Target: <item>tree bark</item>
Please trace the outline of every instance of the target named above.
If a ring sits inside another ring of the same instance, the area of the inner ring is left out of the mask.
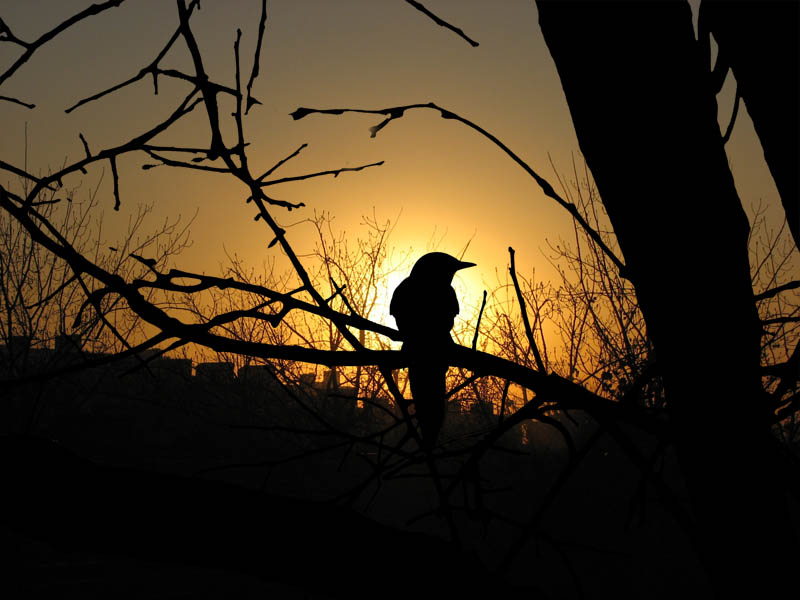
[[[735,1],[703,0],[700,14],[701,26],[712,33],[719,47],[718,60],[730,67],[736,79],[738,92],[746,105],[763,149],[765,159],[775,182],[784,207],[788,225],[796,244],[800,249],[800,178],[798,171],[800,162],[800,2],[781,0]]]
[[[663,377],[676,445],[696,522],[700,556],[721,596],[744,588],[754,592],[780,583],[771,575],[789,566],[797,555],[776,458],[759,376],[760,328],[750,280],[747,241],[749,226],[729,169],[717,121],[716,102],[693,30],[690,6],[684,2],[648,3],[554,2],[538,0],[540,26],[559,73],[582,152],[593,175],[626,261],[626,276],[634,285]],[[783,546],[787,539],[792,540],[788,555]]]

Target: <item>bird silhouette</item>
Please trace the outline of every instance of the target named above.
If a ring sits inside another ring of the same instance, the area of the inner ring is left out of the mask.
[[[447,253],[433,252],[423,256],[416,262],[407,278],[400,283],[393,293],[390,305],[390,312],[404,338],[402,350],[407,355],[409,382],[417,421],[425,450],[429,451],[434,447],[444,420],[446,405],[445,398],[446,392],[447,350],[453,343],[450,333],[459,310],[458,298],[451,284],[454,274],[459,270],[476,265],[474,263],[461,261]]]

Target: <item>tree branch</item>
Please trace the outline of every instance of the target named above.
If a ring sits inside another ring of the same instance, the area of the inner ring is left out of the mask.
[[[108,0],[105,2],[91,5],[82,11],[67,19],[49,31],[43,34],[33,42],[27,43],[23,42],[12,35],[7,25],[3,21],[2,28],[8,37],[6,39],[17,43],[25,47],[25,52],[4,72],[0,74],[0,86],[9,78],[24,64],[30,59],[37,49],[70,27],[84,19],[98,14],[110,8],[118,7],[125,0]]]
[[[737,89],[735,97],[734,104],[731,117],[725,132],[722,138],[723,145],[728,142],[732,133],[736,120],[740,104],[741,98],[739,90],[737,85]]]
[[[430,102],[426,103],[414,104],[382,109],[315,109],[303,107],[297,108],[290,116],[295,120],[299,120],[311,114],[324,114],[339,115],[350,112],[355,113],[385,115],[385,119],[377,125],[370,128],[371,137],[376,137],[377,133],[392,121],[403,117],[406,111],[416,109],[430,109],[438,111],[442,118],[456,120],[476,131],[496,145],[533,178],[542,190],[544,194],[554,200],[567,211],[580,225],[616,266],[621,276],[627,278],[627,270],[622,262],[607,245],[597,231],[592,228],[574,204],[564,199],[557,193],[549,182],[535,171],[531,167],[495,136],[473,122]]]
[[[157,78],[158,74],[158,64],[164,57],[172,46],[180,38],[180,26],[171,36],[165,45],[152,62],[147,66],[141,69],[138,74],[124,81],[105,90],[83,99],[66,109],[65,112],[69,113],[83,105],[96,100],[136,82],[143,78],[148,74],[152,74],[154,82],[155,94],[158,94]],[[199,4],[199,0],[192,0],[187,10],[190,15]]]
[[[304,143],[300,146],[292,153],[279,161],[267,171],[262,175],[255,180],[258,182],[260,182],[277,170],[277,169],[290,160],[298,155],[302,150],[308,146],[308,143]]]
[[[473,47],[479,46],[479,43],[473,40],[463,32],[460,28],[456,27],[445,21],[429,10],[419,2],[415,0],[406,0],[406,2],[416,9],[424,14],[440,26],[450,30],[466,41]]]
[[[246,87],[247,92],[245,114],[247,114],[253,104],[261,104],[251,96],[252,86],[259,74],[259,64],[262,45],[267,19],[267,4],[266,0],[262,0],[262,4],[261,17],[259,22],[258,35],[251,74]]]
[[[0,96],[0,101],[4,101],[14,103],[20,105],[29,109],[35,108],[35,104],[25,102],[15,98],[4,96]]]
[[[525,301],[521,291],[516,273],[515,264],[515,250],[510,246],[508,249],[510,257],[510,265],[509,270],[515,290],[518,302],[520,306],[520,310],[529,344],[534,356],[538,370],[542,373],[546,373],[546,369],[536,343],[530,324],[527,312]]]
[[[800,288],[800,281],[796,280],[787,283],[765,291],[755,295],[754,300],[759,301],[773,297],[780,293],[784,291]]]
[[[319,172],[284,178],[273,180],[263,181],[259,184],[263,187],[284,183],[303,180],[332,174],[335,179],[340,174],[344,172],[355,172],[372,167],[380,166],[384,164],[384,161],[379,161],[377,162],[363,165],[356,167],[347,167]]]

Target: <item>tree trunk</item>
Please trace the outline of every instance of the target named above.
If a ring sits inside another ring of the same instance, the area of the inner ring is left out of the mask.
[[[719,47],[718,59],[724,65],[729,65],[736,79],[738,91],[744,101],[762,145],[766,162],[774,179],[784,207],[789,227],[796,244],[800,249],[800,178],[797,173],[800,162],[800,42],[798,32],[800,28],[800,2],[781,0],[735,1],[703,0],[700,16],[702,26],[712,33]]]
[[[784,550],[788,529],[786,497],[779,479],[760,381],[760,326],[750,281],[747,241],[749,225],[734,186],[716,118],[716,101],[693,33],[691,11],[686,2],[650,3],[551,2],[538,0],[540,25],[561,79],[582,152],[592,172],[626,261],[626,277],[633,282],[663,376],[678,453],[697,527],[700,555],[720,595],[745,588],[754,591],[779,583],[769,576],[797,556],[795,543],[788,557]]]

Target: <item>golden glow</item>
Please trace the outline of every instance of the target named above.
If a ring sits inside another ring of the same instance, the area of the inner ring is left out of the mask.
[[[269,33],[265,39],[254,95],[261,101],[244,120],[252,171],[260,174],[306,142],[309,147],[275,173],[282,177],[385,160],[384,166],[268,188],[276,198],[305,203],[305,208],[289,213],[279,208],[273,212],[283,227],[295,224],[324,209],[336,215],[336,226],[354,240],[359,234],[362,214],[398,222],[389,246],[410,254],[410,263],[426,251],[437,249],[456,255],[470,242],[465,258],[479,265],[458,275],[455,282],[462,308],[479,305],[483,288],[491,290],[508,265],[507,246],[516,248],[519,272],[529,273],[535,265],[539,279],[558,279],[543,255],[549,241],[570,236],[572,221],[517,165],[481,135],[432,111],[411,110],[370,139],[369,128],[382,119],[372,115],[311,116],[295,122],[288,115],[299,106],[377,108],[431,101],[474,121],[498,137],[558,188],[550,160],[567,180],[579,148],[557,74],[538,27],[535,3],[505,2],[502,11],[492,11],[482,2],[441,0],[436,7],[481,43],[476,49],[428,23],[404,3],[310,0],[271,5]],[[77,133],[82,132],[94,152],[123,143],[169,114],[188,90],[187,84],[161,77],[158,97],[144,81],[66,115],[63,110],[77,100],[129,78],[150,61],[178,23],[174,3],[152,1],[123,4],[98,21],[81,24],[80,33],[56,39],[4,85],[4,94],[37,103],[32,112],[10,103],[0,103],[0,157],[13,164],[24,165],[24,126],[28,121],[28,166],[37,173],[84,155]],[[141,202],[156,205],[153,222],[180,214],[188,219],[200,208],[192,229],[195,244],[176,260],[182,269],[216,273],[234,252],[254,267],[281,255],[277,247],[267,248],[272,235],[245,202],[247,190],[226,176],[164,167],[142,171],[145,156],[128,156],[119,161],[122,211],[112,212],[111,181],[106,164],[64,183],[88,189],[104,174],[100,205],[106,207],[104,229],[112,240]],[[258,20],[259,2],[205,4],[192,20],[211,78],[229,86],[233,77],[232,43],[241,27],[243,72],[249,72]],[[746,113],[742,113],[727,148],[745,206],[758,196],[777,206],[776,194]],[[6,0],[8,23],[22,39],[32,39],[73,12],[76,3],[52,3],[44,13],[28,0]],[[158,138],[159,144],[208,145],[208,127],[200,109],[173,132]],[[316,240],[305,224],[288,227],[290,240],[299,256],[312,252]],[[185,51],[169,54],[164,67],[189,69]],[[392,326],[387,299],[400,273],[388,284],[386,310],[372,313],[375,319]],[[734,89],[727,84],[719,104],[729,107]],[[18,56],[6,46],[0,60],[5,65]],[[223,132],[229,145],[236,136],[230,121]],[[232,104],[222,99],[221,114],[227,120]]]

